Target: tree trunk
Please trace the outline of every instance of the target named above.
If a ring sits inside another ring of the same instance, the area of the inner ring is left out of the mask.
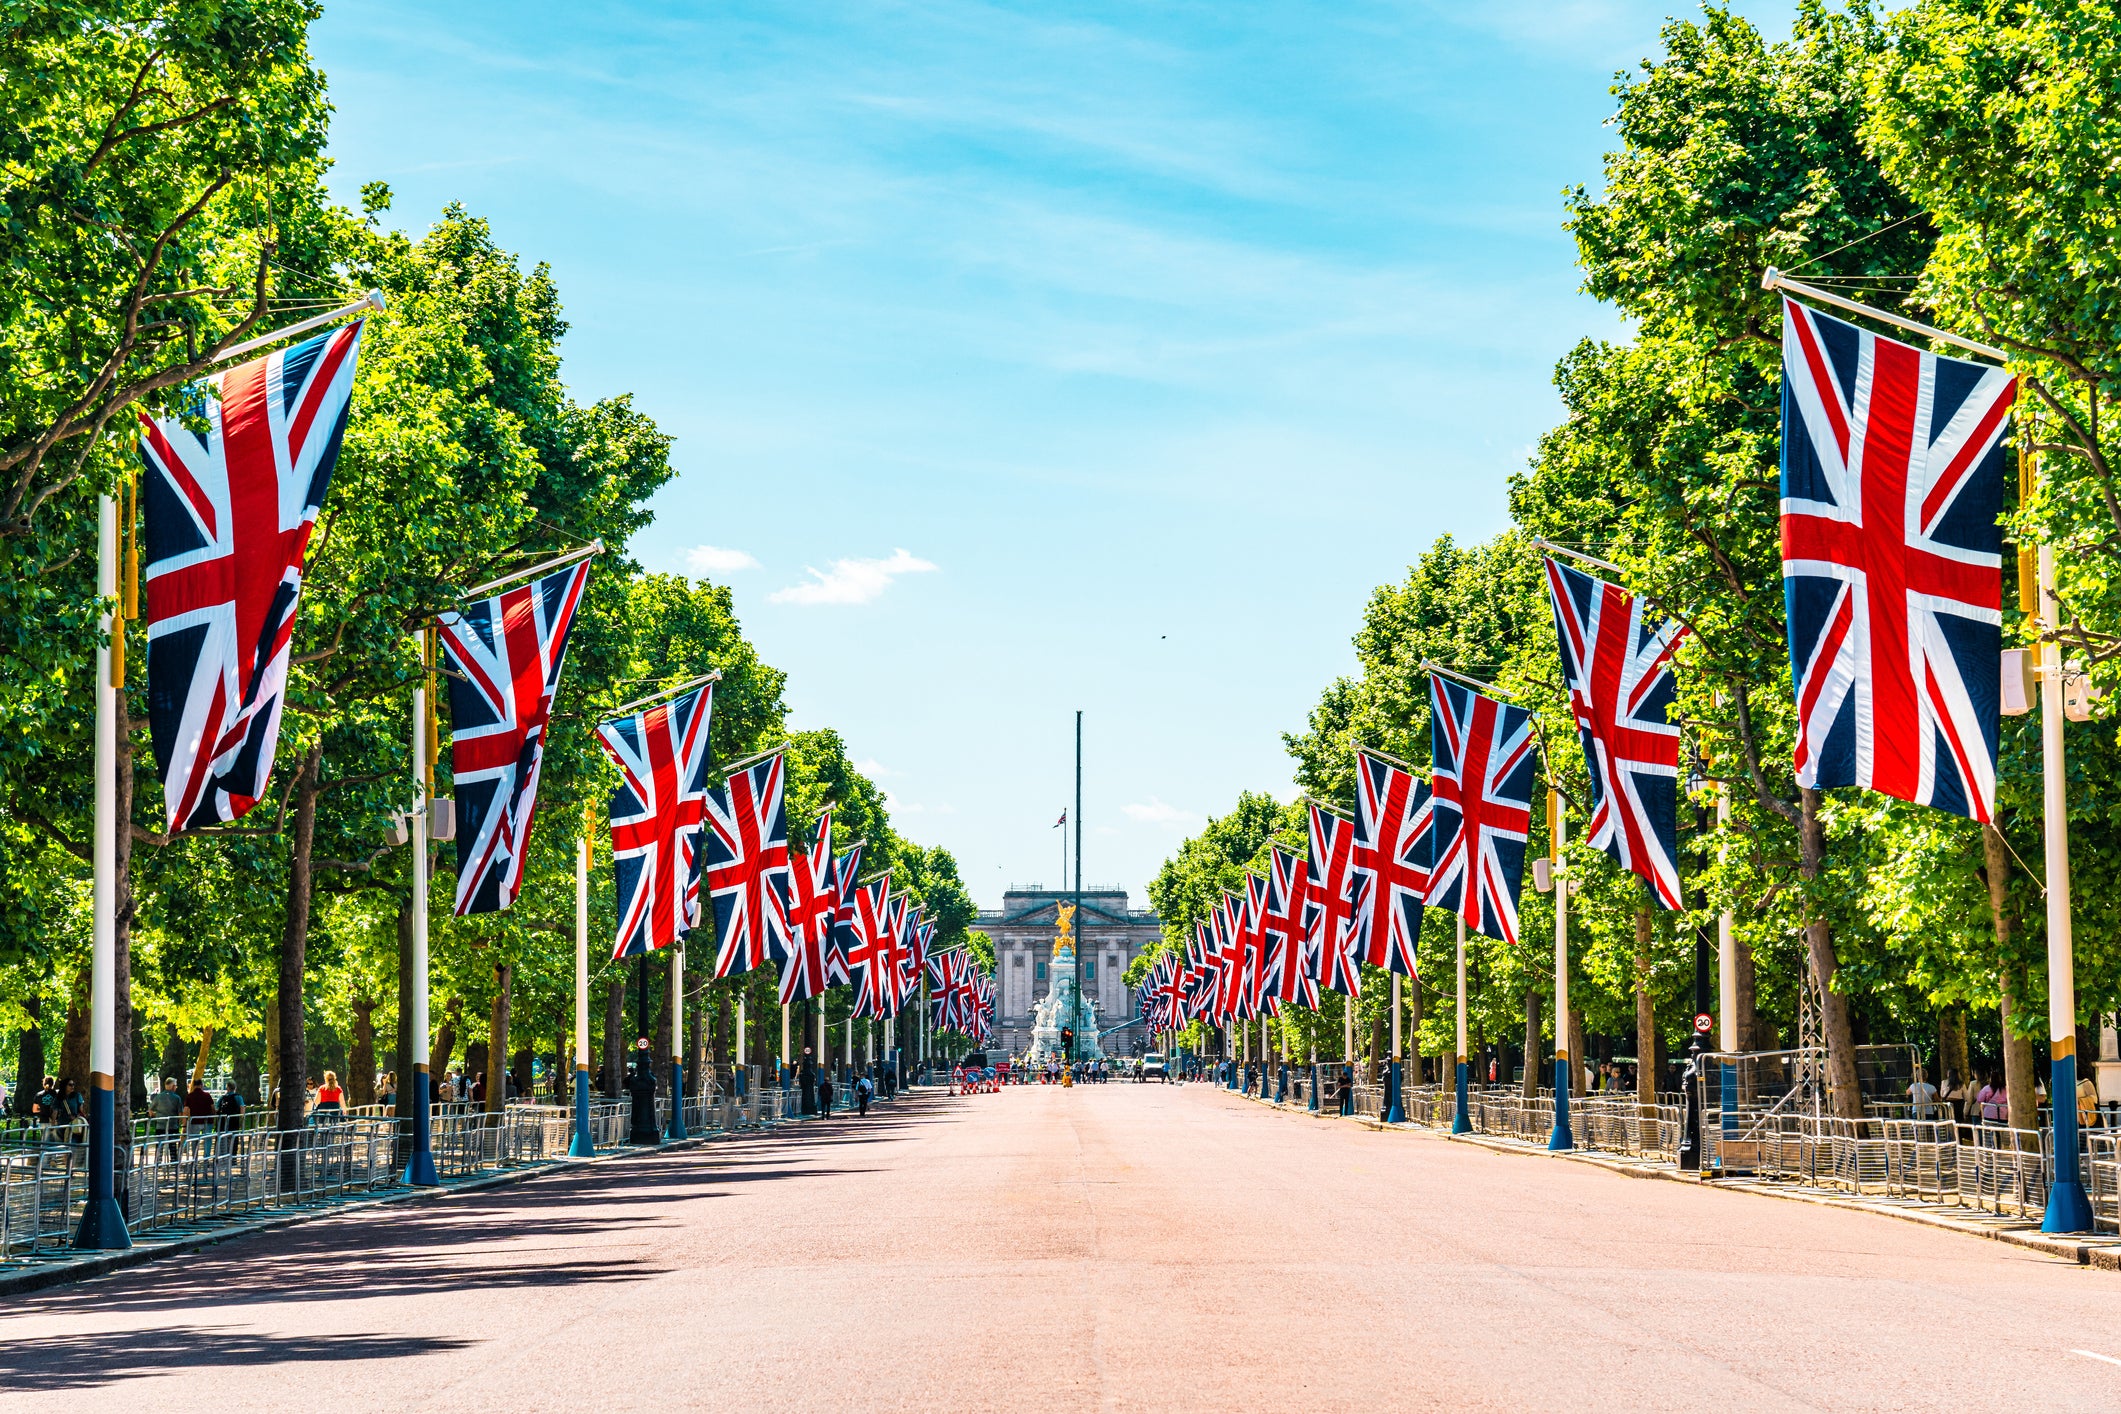
[[[650,1033],[653,1072],[660,1084],[667,1075],[671,1052],[671,1030],[672,1000],[669,987],[665,985],[660,992],[658,1007]]]
[[[378,1004],[376,1000],[357,995],[352,1001],[353,1033],[346,1080],[350,1103],[356,1107],[376,1104],[376,1064],[374,1040],[373,1014]]]
[[[58,1074],[62,1080],[73,1080],[84,1098],[89,1084],[89,1037],[90,1014],[88,1004],[91,985],[90,969],[84,967],[73,988],[62,1038]]]
[[[1650,904],[1644,900],[1638,904],[1635,919],[1634,996],[1636,1007],[1637,1094],[1639,1107],[1649,1109],[1656,1105],[1658,1094],[1658,1035],[1654,999],[1650,982],[1651,963],[1650,946],[1654,936],[1654,915]]]
[[[1420,977],[1408,978],[1406,989],[1407,997],[1407,1030],[1406,1034],[1409,1063],[1406,1083],[1410,1085],[1425,1084],[1425,1064],[1421,1054],[1419,1039],[1424,1018],[1423,991]]]
[[[1829,1097],[1833,1112],[1840,1119],[1861,1119],[1862,1099],[1857,1071],[1851,1013],[1846,999],[1835,987],[1838,964],[1829,922],[1816,916],[1807,921],[1805,932],[1808,955],[1821,995],[1821,1017],[1826,1039]],[[1818,790],[1804,789],[1801,794],[1800,873],[1807,880],[1816,879],[1824,866],[1824,834],[1818,811],[1823,798]]]
[[[1937,1082],[1941,1091],[1953,1080],[1962,1088],[1968,1087],[1970,1078],[1970,1063],[1966,1014],[1963,1008],[1954,1005],[1938,1013],[1939,1046]]]
[[[603,1061],[604,1092],[608,1098],[617,1099],[621,1092],[623,1057],[624,1009],[623,981],[615,978],[607,982]]]
[[[1368,1055],[1366,1069],[1367,1084],[1375,1085],[1380,1082],[1381,1068],[1380,1058],[1386,1050],[1388,1042],[1388,1021],[1381,1013],[1372,1020],[1370,1027]]]
[[[2032,1129],[2037,1127],[2037,1098],[2035,1093],[2034,1044],[2031,1037],[2018,1034],[2012,1023],[2024,990],[2024,970],[2014,962],[2006,961],[1999,972],[2000,1016],[2006,1089],[2008,1093],[2008,1123],[2013,1128]]]
[[[396,924],[398,951],[396,1043],[393,1049],[392,1069],[397,1075],[399,1094],[410,1098],[415,1067],[427,1059],[419,1052],[427,1039],[413,1037],[416,980],[413,973],[413,900],[409,891],[399,902]]]
[[[283,1130],[301,1130],[305,1121],[307,1054],[304,1003],[307,933],[311,916],[313,847],[322,751],[320,743],[307,750],[298,768],[293,786],[293,830],[285,921],[279,957],[278,988],[279,1033],[276,1063],[280,1092],[276,1124]]]
[[[12,1097],[14,1114],[25,1119],[47,1073],[42,1032],[40,1027],[41,998],[33,993],[24,999],[24,1008],[29,1018],[29,1025],[20,1035],[17,1057],[15,1093]]]
[[[266,1080],[257,1098],[261,1110],[270,1102],[270,1091],[278,1089],[278,1067],[280,1014],[276,988],[274,996],[266,1006],[264,1047],[262,1062],[266,1072]]]
[[[531,1070],[533,1049],[524,1045],[513,1051],[510,1057],[509,1078],[517,1096],[526,1101],[534,1099]]]
[[[495,965],[495,989],[490,1016],[485,1071],[485,1110],[489,1113],[503,1113],[507,1102],[507,1067],[512,981],[512,966],[506,963]]]
[[[1752,951],[1749,944],[1741,937],[1734,937],[1733,946],[1736,962],[1736,1031],[1737,1043],[1741,1051],[1767,1050],[1775,1048],[1763,1043],[1757,1011],[1757,978]]]
[[[1536,1098],[1540,1088],[1544,1059],[1541,1016],[1541,997],[1536,987],[1529,987],[1526,993],[1524,1059],[1521,1093],[1525,1099]]]
[[[429,1058],[432,1094],[438,1091],[454,1055],[459,1028],[458,1024],[461,1014],[461,998],[451,997],[444,1012],[439,1026],[433,1034]]]
[[[1581,1095],[1585,1089],[1584,1079],[1586,1062],[1588,1058],[1588,1041],[1585,1030],[1583,1012],[1578,1008],[1571,1006],[1569,1018],[1569,1086],[1572,1095]]]

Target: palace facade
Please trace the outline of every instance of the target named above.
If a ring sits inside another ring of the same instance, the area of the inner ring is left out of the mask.
[[[1059,903],[1074,901],[1072,891],[1012,885],[998,910],[982,910],[973,926],[987,933],[995,946],[997,998],[994,1054],[1021,1054],[1030,1048],[1035,1008],[1052,987],[1051,961]],[[1124,889],[1100,887],[1083,891],[1075,925],[1083,993],[1096,1003],[1106,1054],[1125,1056],[1147,1049],[1140,1025],[1117,1031],[1111,1029],[1136,1018],[1136,992],[1122,981],[1129,963],[1161,936],[1160,923],[1153,911],[1130,909]]]

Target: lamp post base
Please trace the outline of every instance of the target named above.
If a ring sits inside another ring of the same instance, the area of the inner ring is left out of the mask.
[[[574,1099],[574,1131],[568,1155],[573,1158],[590,1158],[595,1156],[596,1150],[590,1123],[591,1099],[589,1070],[585,1067],[577,1067],[575,1074]]]
[[[674,1058],[670,1064],[670,1112],[665,1137],[672,1141],[683,1140],[689,1136],[684,1119],[684,1102],[683,1065]]]
[[[1455,1100],[1452,1133],[1468,1133],[1472,1128],[1469,1118],[1468,1064],[1461,1058],[1456,1062],[1455,1079]]]
[[[441,1185],[432,1154],[431,1078],[424,1065],[416,1068],[412,1076],[412,1148],[401,1180],[409,1186],[434,1187]]]
[[[132,1245],[123,1212],[115,1197],[115,1114],[114,1093],[108,1076],[93,1076],[88,1093],[89,1161],[88,1193],[73,1245],[79,1251],[109,1251],[129,1249]]]
[[[1554,1068],[1554,1091],[1555,1097],[1554,1124],[1547,1147],[1550,1152],[1568,1151],[1574,1148],[1571,1120],[1569,1111],[1570,1087],[1569,1060],[1557,1056]]]

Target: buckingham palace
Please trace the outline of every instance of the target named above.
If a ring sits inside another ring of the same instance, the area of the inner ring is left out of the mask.
[[[1056,905],[1073,900],[1073,892],[1032,885],[1009,887],[998,910],[982,910],[973,926],[987,933],[994,943],[997,989],[994,1049],[1003,1054],[1022,1054],[1031,1044],[1034,1009],[1051,988],[1050,959],[1057,928]],[[1115,887],[1085,888],[1075,922],[1084,994],[1095,1002],[1102,1029],[1109,1030],[1135,1018],[1135,991],[1122,981],[1129,963],[1161,935],[1159,920],[1152,911],[1129,909],[1126,890]],[[1108,1054],[1131,1055],[1147,1047],[1139,1025],[1107,1035],[1103,1045]]]

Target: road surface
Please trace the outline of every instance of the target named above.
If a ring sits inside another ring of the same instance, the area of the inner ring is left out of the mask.
[[[346,1214],[10,1302],[0,1310],[0,1408],[140,1411],[842,1409],[1642,1409],[2121,1410],[2121,1275],[2069,1266],[2007,1245],[1860,1214],[1660,1182],[1268,1110],[1206,1086],[1113,1085],[907,1101],[877,1114],[558,1173],[497,1190]]]

